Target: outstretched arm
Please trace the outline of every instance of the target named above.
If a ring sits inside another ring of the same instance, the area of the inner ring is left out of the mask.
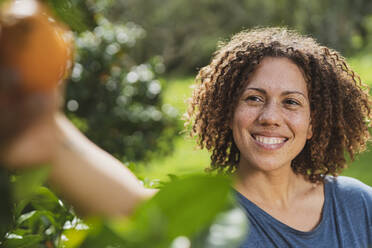
[[[85,213],[96,213],[110,215],[130,214],[134,207],[143,200],[153,195],[157,191],[144,188],[130,170],[114,157],[101,149],[81,134],[79,130],[62,114],[57,114],[55,118],[57,126],[57,145],[55,154],[52,160],[52,169],[50,177],[51,182],[72,204],[76,206]]]
[[[139,203],[155,194],[157,190],[146,189],[139,181],[131,171],[119,161],[108,153],[101,149],[85,137],[63,114],[54,112],[41,117],[13,140],[4,153],[5,157],[3,158],[10,168],[24,167],[31,164],[46,163],[50,163],[52,166],[49,179],[52,186],[78,210],[81,214],[96,214],[109,216],[124,215],[128,215]]]

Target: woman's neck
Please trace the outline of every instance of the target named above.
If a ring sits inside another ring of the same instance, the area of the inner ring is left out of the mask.
[[[311,187],[311,183],[305,180],[302,175],[298,175],[294,173],[290,166],[286,166],[276,170],[270,171],[255,170],[254,168],[247,166],[240,166],[236,173],[235,186],[236,190],[240,192],[250,200],[259,205],[271,205],[271,207],[284,208],[288,208],[300,193],[301,194]]]

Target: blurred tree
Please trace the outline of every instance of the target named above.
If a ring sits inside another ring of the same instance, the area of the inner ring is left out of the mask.
[[[170,106],[162,104],[162,85],[155,77],[165,70],[161,57],[153,57],[147,62],[139,64],[129,56],[129,52],[135,45],[137,40],[144,36],[145,31],[136,24],[114,25],[97,13],[104,5],[96,5],[84,0],[45,0],[59,18],[67,23],[76,33],[76,55],[71,77],[67,84],[66,101],[66,111],[68,116],[96,143],[120,159],[130,161],[146,159],[151,152],[162,153],[169,152],[172,148],[171,140],[177,129],[176,110]],[[51,191],[45,186],[48,176],[48,167],[40,165],[40,169],[21,172],[9,173],[0,163],[0,247],[14,248],[27,247],[61,247],[61,242],[67,239],[62,234],[66,229],[77,228],[87,228],[75,215],[72,207],[64,203]],[[35,112],[40,112],[38,102],[32,97],[35,92],[22,92],[16,81],[17,77],[11,78],[6,68],[0,67],[0,107],[1,117],[0,149],[9,144],[9,140],[25,128],[29,122],[23,124],[22,119],[29,121]],[[102,234],[101,239],[108,241],[107,246],[113,242],[110,236]],[[17,41],[26,42],[23,31]],[[27,56],[31,63],[38,63],[34,57]],[[24,2],[17,1],[18,6],[25,7]],[[4,23],[0,21],[0,31],[4,29]],[[17,56],[21,51],[16,49],[12,51]],[[55,53],[48,53],[52,60]],[[47,50],[40,49],[39,54]],[[52,35],[53,31],[45,34]],[[50,17],[49,21],[56,21]],[[1,5],[5,1],[0,0]]]
[[[350,55],[358,49],[364,48],[368,43],[369,35],[371,34],[372,30],[368,28],[366,21],[372,14],[372,2],[368,0],[358,0],[354,1],[346,0],[336,0],[314,1],[297,0],[300,4],[301,8],[298,9],[295,28],[296,27],[304,32],[309,33],[316,37],[321,43],[336,49],[347,55]],[[359,44],[352,43],[355,36],[360,40]]]
[[[76,41],[76,58],[70,81],[67,85],[66,104],[66,111],[68,115],[83,132],[94,142],[118,158],[124,161],[135,161],[147,159],[149,154],[156,151],[157,155],[166,153],[172,150],[171,141],[176,132],[176,120],[177,112],[171,106],[162,104],[161,92],[163,87],[156,76],[164,71],[164,66],[160,57],[153,57],[147,63],[138,64],[130,57],[129,50],[133,48],[138,40],[145,35],[145,30],[133,23],[128,23],[124,25],[113,25],[103,17],[98,17],[97,25],[93,31],[87,31],[78,35]]]
[[[351,54],[367,45],[371,30],[366,21],[372,14],[372,0],[316,0],[312,1],[302,0],[233,0],[229,1],[217,0],[154,0],[150,1],[142,0],[127,0],[115,2],[109,12],[113,21],[129,20],[139,24],[147,30],[147,35],[133,51],[136,58],[143,62],[155,54],[163,55],[167,70],[187,73],[195,73],[196,69],[207,64],[213,51],[215,50],[217,41],[226,39],[231,35],[243,29],[258,26],[271,26],[284,25],[315,37],[323,44],[338,50],[347,55]]]

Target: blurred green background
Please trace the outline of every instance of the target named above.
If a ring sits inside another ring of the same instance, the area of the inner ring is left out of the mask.
[[[129,236],[125,237],[113,232],[114,224],[98,222],[91,227],[91,236],[69,204],[65,204],[47,188],[43,186],[49,172],[44,169],[13,175],[0,170],[0,189],[5,203],[0,210],[0,246],[13,247],[59,247],[66,240],[68,247],[90,247],[104,247],[103,243],[109,244],[132,241],[137,244],[128,247],[156,247],[163,241],[168,243],[181,234],[204,241],[209,234],[201,230],[211,224],[205,213],[216,215],[222,210],[211,206],[223,206],[227,201],[227,193],[230,189],[229,184],[225,179],[213,183],[203,175],[176,181],[179,176],[203,171],[209,164],[209,153],[196,149],[196,142],[185,134],[181,117],[187,106],[185,102],[191,95],[193,81],[199,69],[208,64],[219,41],[225,41],[241,30],[258,26],[285,26],[315,38],[322,44],[340,51],[347,59],[353,69],[361,75],[362,81],[372,86],[372,0],[362,0],[172,0],[40,0],[49,4],[57,16],[71,27],[75,36],[75,61],[67,84],[64,110],[73,123],[94,142],[127,165],[143,182],[146,187],[163,187],[165,181],[171,181],[168,188],[142,208]],[[367,152],[360,154],[343,174],[355,177],[372,186],[372,144],[369,144]],[[196,224],[185,225],[186,221],[176,222],[180,219],[194,219]],[[162,229],[169,220],[176,220],[169,230]],[[210,187],[214,189],[214,195],[209,192]],[[159,218],[165,208],[165,216]],[[136,236],[141,244],[134,242]],[[194,199],[203,199],[206,204]],[[1,5],[8,0],[0,0]],[[151,236],[156,234],[157,241]],[[201,243],[199,247],[207,247]]]
[[[209,164],[209,152],[196,150],[196,143],[182,132],[183,124],[181,117],[186,108],[186,99],[191,96],[193,80],[199,68],[207,65],[219,41],[226,41],[235,33],[244,29],[260,26],[285,26],[315,38],[322,44],[340,51],[348,60],[354,70],[361,75],[362,80],[372,86],[371,58],[372,46],[372,1],[368,0],[233,0],[229,1],[215,0],[125,0],[121,1],[103,0],[90,1],[80,0],[78,6],[83,6],[84,19],[89,21],[83,32],[76,27],[77,51],[76,62],[68,85],[65,109],[68,115],[85,134],[96,143],[127,164],[142,179],[154,179],[167,180],[169,174],[184,174],[203,171]],[[372,186],[372,152],[369,144],[369,150],[358,157],[343,174],[358,178]],[[47,0],[53,3],[59,3],[55,0]],[[63,14],[64,9],[56,7]]]

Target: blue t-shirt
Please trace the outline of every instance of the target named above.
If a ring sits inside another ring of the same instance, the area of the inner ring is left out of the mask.
[[[313,230],[306,232],[296,230],[279,221],[268,214],[238,192],[236,192],[238,201],[246,211],[250,224],[249,233],[241,248],[302,247],[300,248],[314,247],[335,248],[339,247],[348,248],[363,248],[372,247],[372,188],[355,179],[348,177],[340,176],[336,178],[330,176],[325,179],[324,193],[325,199],[320,223]]]

